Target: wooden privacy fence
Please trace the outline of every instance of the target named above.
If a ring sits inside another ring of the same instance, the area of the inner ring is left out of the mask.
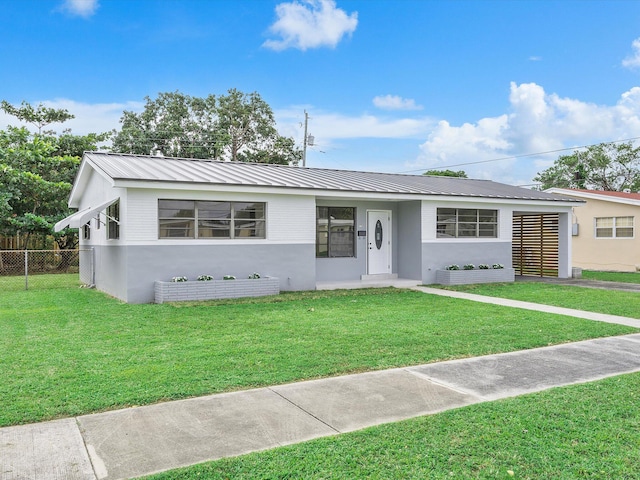
[[[529,214],[527,215],[513,215],[513,227],[512,260],[516,275],[551,277],[557,277],[559,268],[559,214]]]

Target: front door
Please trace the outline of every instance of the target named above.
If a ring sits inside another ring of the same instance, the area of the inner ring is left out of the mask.
[[[367,267],[367,272],[369,275],[380,274],[387,274],[391,273],[391,211],[373,210],[367,212],[367,242],[368,246]]]

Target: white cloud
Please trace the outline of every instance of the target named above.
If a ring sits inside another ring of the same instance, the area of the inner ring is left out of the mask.
[[[516,85],[512,82],[509,99],[511,108],[501,116],[482,118],[476,122],[455,126],[444,120],[440,121],[420,147],[421,153],[412,167],[434,168],[456,166],[455,169],[462,169],[474,178],[487,178],[514,184],[530,183],[535,174],[551,165],[564,152],[542,153],[596,143],[636,137],[640,134],[640,87],[635,87],[623,94],[614,106],[603,106],[546,93],[542,87],[534,83]],[[469,165],[459,165],[522,155],[526,157]]]
[[[80,135],[91,133],[100,133],[120,128],[119,122],[124,110],[139,112],[145,107],[143,102],[88,104],[67,99],[56,99],[52,100],[29,102],[35,106],[41,103],[48,108],[66,109],[76,117],[61,124],[52,124],[44,128],[60,133],[65,129],[71,129],[72,133]],[[14,117],[7,115],[0,111],[0,130],[9,125],[21,125]],[[27,124],[23,124],[33,131],[34,127]]]
[[[99,5],[98,0],[65,0],[61,7],[63,11],[65,11],[71,14],[87,18],[93,15],[96,11]]]
[[[416,104],[414,99],[405,99],[399,96],[393,95],[386,95],[384,96],[377,96],[373,98],[373,103],[377,108],[391,110],[420,110],[424,107]]]
[[[634,68],[640,67],[640,38],[636,38],[632,43],[633,55],[625,58],[622,62],[622,65],[627,68],[633,69]]]
[[[436,122],[433,118],[416,118],[389,119],[365,114],[357,116],[349,116],[336,113],[311,111],[308,124],[309,133],[313,134],[318,144],[326,145],[336,140],[348,139],[378,138],[383,139],[421,139],[433,128]],[[298,138],[302,138],[303,107],[275,111],[278,127],[281,134]]]
[[[262,43],[264,47],[279,51],[289,48],[296,48],[304,51],[310,48],[327,47],[335,48],[343,36],[352,34],[356,29],[358,21],[356,12],[348,14],[342,9],[337,8],[334,0],[303,0],[302,3],[295,1],[288,3],[282,3],[276,6],[276,14],[278,18],[274,24],[268,30],[281,39],[270,39]]]

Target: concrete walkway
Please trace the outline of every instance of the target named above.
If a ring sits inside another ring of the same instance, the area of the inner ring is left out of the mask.
[[[300,442],[477,403],[539,391],[554,387],[597,380],[611,376],[640,371],[640,333],[515,352],[339,377],[202,397],[33,424],[0,429],[0,479],[114,479],[134,477],[197,463]],[[640,327],[640,320],[591,313],[422,287],[413,287],[428,294],[445,295],[521,308],[526,308]]]

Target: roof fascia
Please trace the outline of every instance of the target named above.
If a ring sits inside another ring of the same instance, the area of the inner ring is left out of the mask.
[[[97,172],[100,175],[112,185],[110,186],[114,186],[114,180],[101,169],[96,166],[85,154],[82,161],[78,172],[75,179],[69,196],[68,203],[69,208],[79,208],[79,201],[85,190],[90,178],[91,171]]]
[[[551,193],[555,193],[569,196],[573,196],[581,198],[590,199],[615,203],[625,204],[629,205],[640,206],[640,200],[636,200],[627,198],[604,195],[596,193],[583,192],[565,189],[557,188],[552,188],[544,191]]]
[[[155,189],[213,191],[233,193],[245,193],[249,191],[253,193],[310,196],[326,199],[344,199],[400,201],[415,200],[423,200],[455,202],[480,202],[484,203],[526,205],[532,204],[542,206],[574,206],[586,203],[581,200],[553,200],[519,199],[504,197],[487,197],[476,195],[458,195],[407,193],[398,193],[334,190],[276,187],[249,185],[229,185],[180,182],[148,181],[121,179],[117,179],[112,182],[114,187],[122,188]]]

